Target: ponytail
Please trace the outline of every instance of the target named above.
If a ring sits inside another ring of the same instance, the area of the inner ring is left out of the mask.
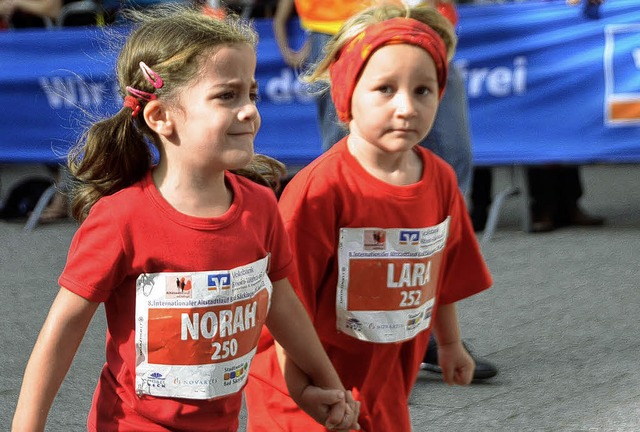
[[[153,155],[150,148],[139,129],[134,124],[134,120],[129,109],[121,109],[116,115],[93,124],[85,133],[80,143],[70,151],[68,158],[68,165],[71,173],[74,177],[74,183],[71,189],[71,212],[73,217],[80,222],[86,218],[91,208],[98,200],[104,196],[110,195],[142,179],[144,175],[151,165],[153,159]]]

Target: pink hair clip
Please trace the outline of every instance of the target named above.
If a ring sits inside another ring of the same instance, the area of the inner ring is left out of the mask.
[[[154,94],[150,93],[133,88],[134,87],[127,86],[126,89],[127,91],[138,98],[148,101],[151,101],[156,99],[158,97]]]
[[[163,86],[163,80],[159,75],[143,62],[141,61],[139,64],[141,70],[147,80],[152,84],[154,88],[158,89]]]

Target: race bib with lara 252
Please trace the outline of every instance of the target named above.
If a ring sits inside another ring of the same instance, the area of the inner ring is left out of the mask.
[[[435,297],[440,266],[448,233],[449,217],[443,222],[433,227],[414,229],[347,228],[340,229],[339,254],[339,271],[336,302],[337,329],[360,340],[381,343],[399,342],[413,338],[416,334],[429,328]]]

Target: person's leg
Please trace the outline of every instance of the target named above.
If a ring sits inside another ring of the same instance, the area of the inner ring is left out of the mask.
[[[557,199],[556,208],[554,214],[554,224],[559,227],[570,225],[574,213],[578,208],[578,201],[581,197],[583,192],[580,180],[578,166],[558,166],[556,170],[555,184],[554,186],[557,192]]]
[[[538,233],[551,231],[556,228],[555,219],[557,212],[557,205],[558,201],[557,197],[558,177],[557,167],[547,166],[532,166],[527,169],[529,192],[531,199],[531,213],[532,219],[531,232]]]
[[[604,218],[587,214],[579,205],[579,199],[583,196],[583,191],[579,166],[563,166],[558,168],[557,189],[559,190],[556,214],[554,216],[554,221],[556,225],[561,227],[570,225],[581,226],[601,226],[604,222]]]
[[[473,165],[467,97],[463,79],[455,64],[450,64],[446,88],[437,112],[433,127],[421,144],[449,163],[455,169],[460,189],[465,196],[468,194],[471,186]]]
[[[317,117],[320,129],[323,151],[326,151],[341,139],[348,134],[348,130],[339,120],[328,88],[325,89],[317,88],[310,89],[316,94],[315,98],[317,109]],[[327,42],[331,39],[331,35],[316,32],[312,32],[308,35],[311,46],[311,51],[308,60],[308,66],[312,66],[323,57],[323,49]]]
[[[447,86],[437,112],[433,127],[421,144],[443,159],[453,167],[456,174],[461,192],[466,196],[471,186],[473,173],[473,165],[467,97],[463,79],[455,65],[451,63],[447,80]],[[482,358],[478,357],[465,346],[474,359],[476,366],[474,373],[474,380],[480,380],[490,378],[497,375],[498,371],[496,366]],[[421,368],[430,372],[442,374],[437,357],[437,345],[432,334]]]
[[[49,168],[52,172],[55,178],[55,183],[57,191],[53,196],[47,207],[43,210],[38,221],[45,223],[68,218],[69,214],[69,204],[67,196],[68,192],[68,186],[70,173],[68,172],[67,168],[61,165],[50,165]]]
[[[492,170],[488,167],[475,167],[473,171],[472,185],[470,193],[470,211],[473,227],[476,232],[484,230],[488,217],[488,211],[492,201],[491,195],[492,191]]]

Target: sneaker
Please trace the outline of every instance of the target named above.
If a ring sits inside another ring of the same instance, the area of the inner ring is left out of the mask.
[[[473,376],[474,381],[489,379],[497,375],[498,371],[497,367],[487,360],[477,357],[469,348],[465,342],[462,343],[464,347],[474,360],[476,365]],[[437,345],[434,339],[430,338],[427,350],[420,367],[423,370],[442,375],[442,370],[438,364]]]

